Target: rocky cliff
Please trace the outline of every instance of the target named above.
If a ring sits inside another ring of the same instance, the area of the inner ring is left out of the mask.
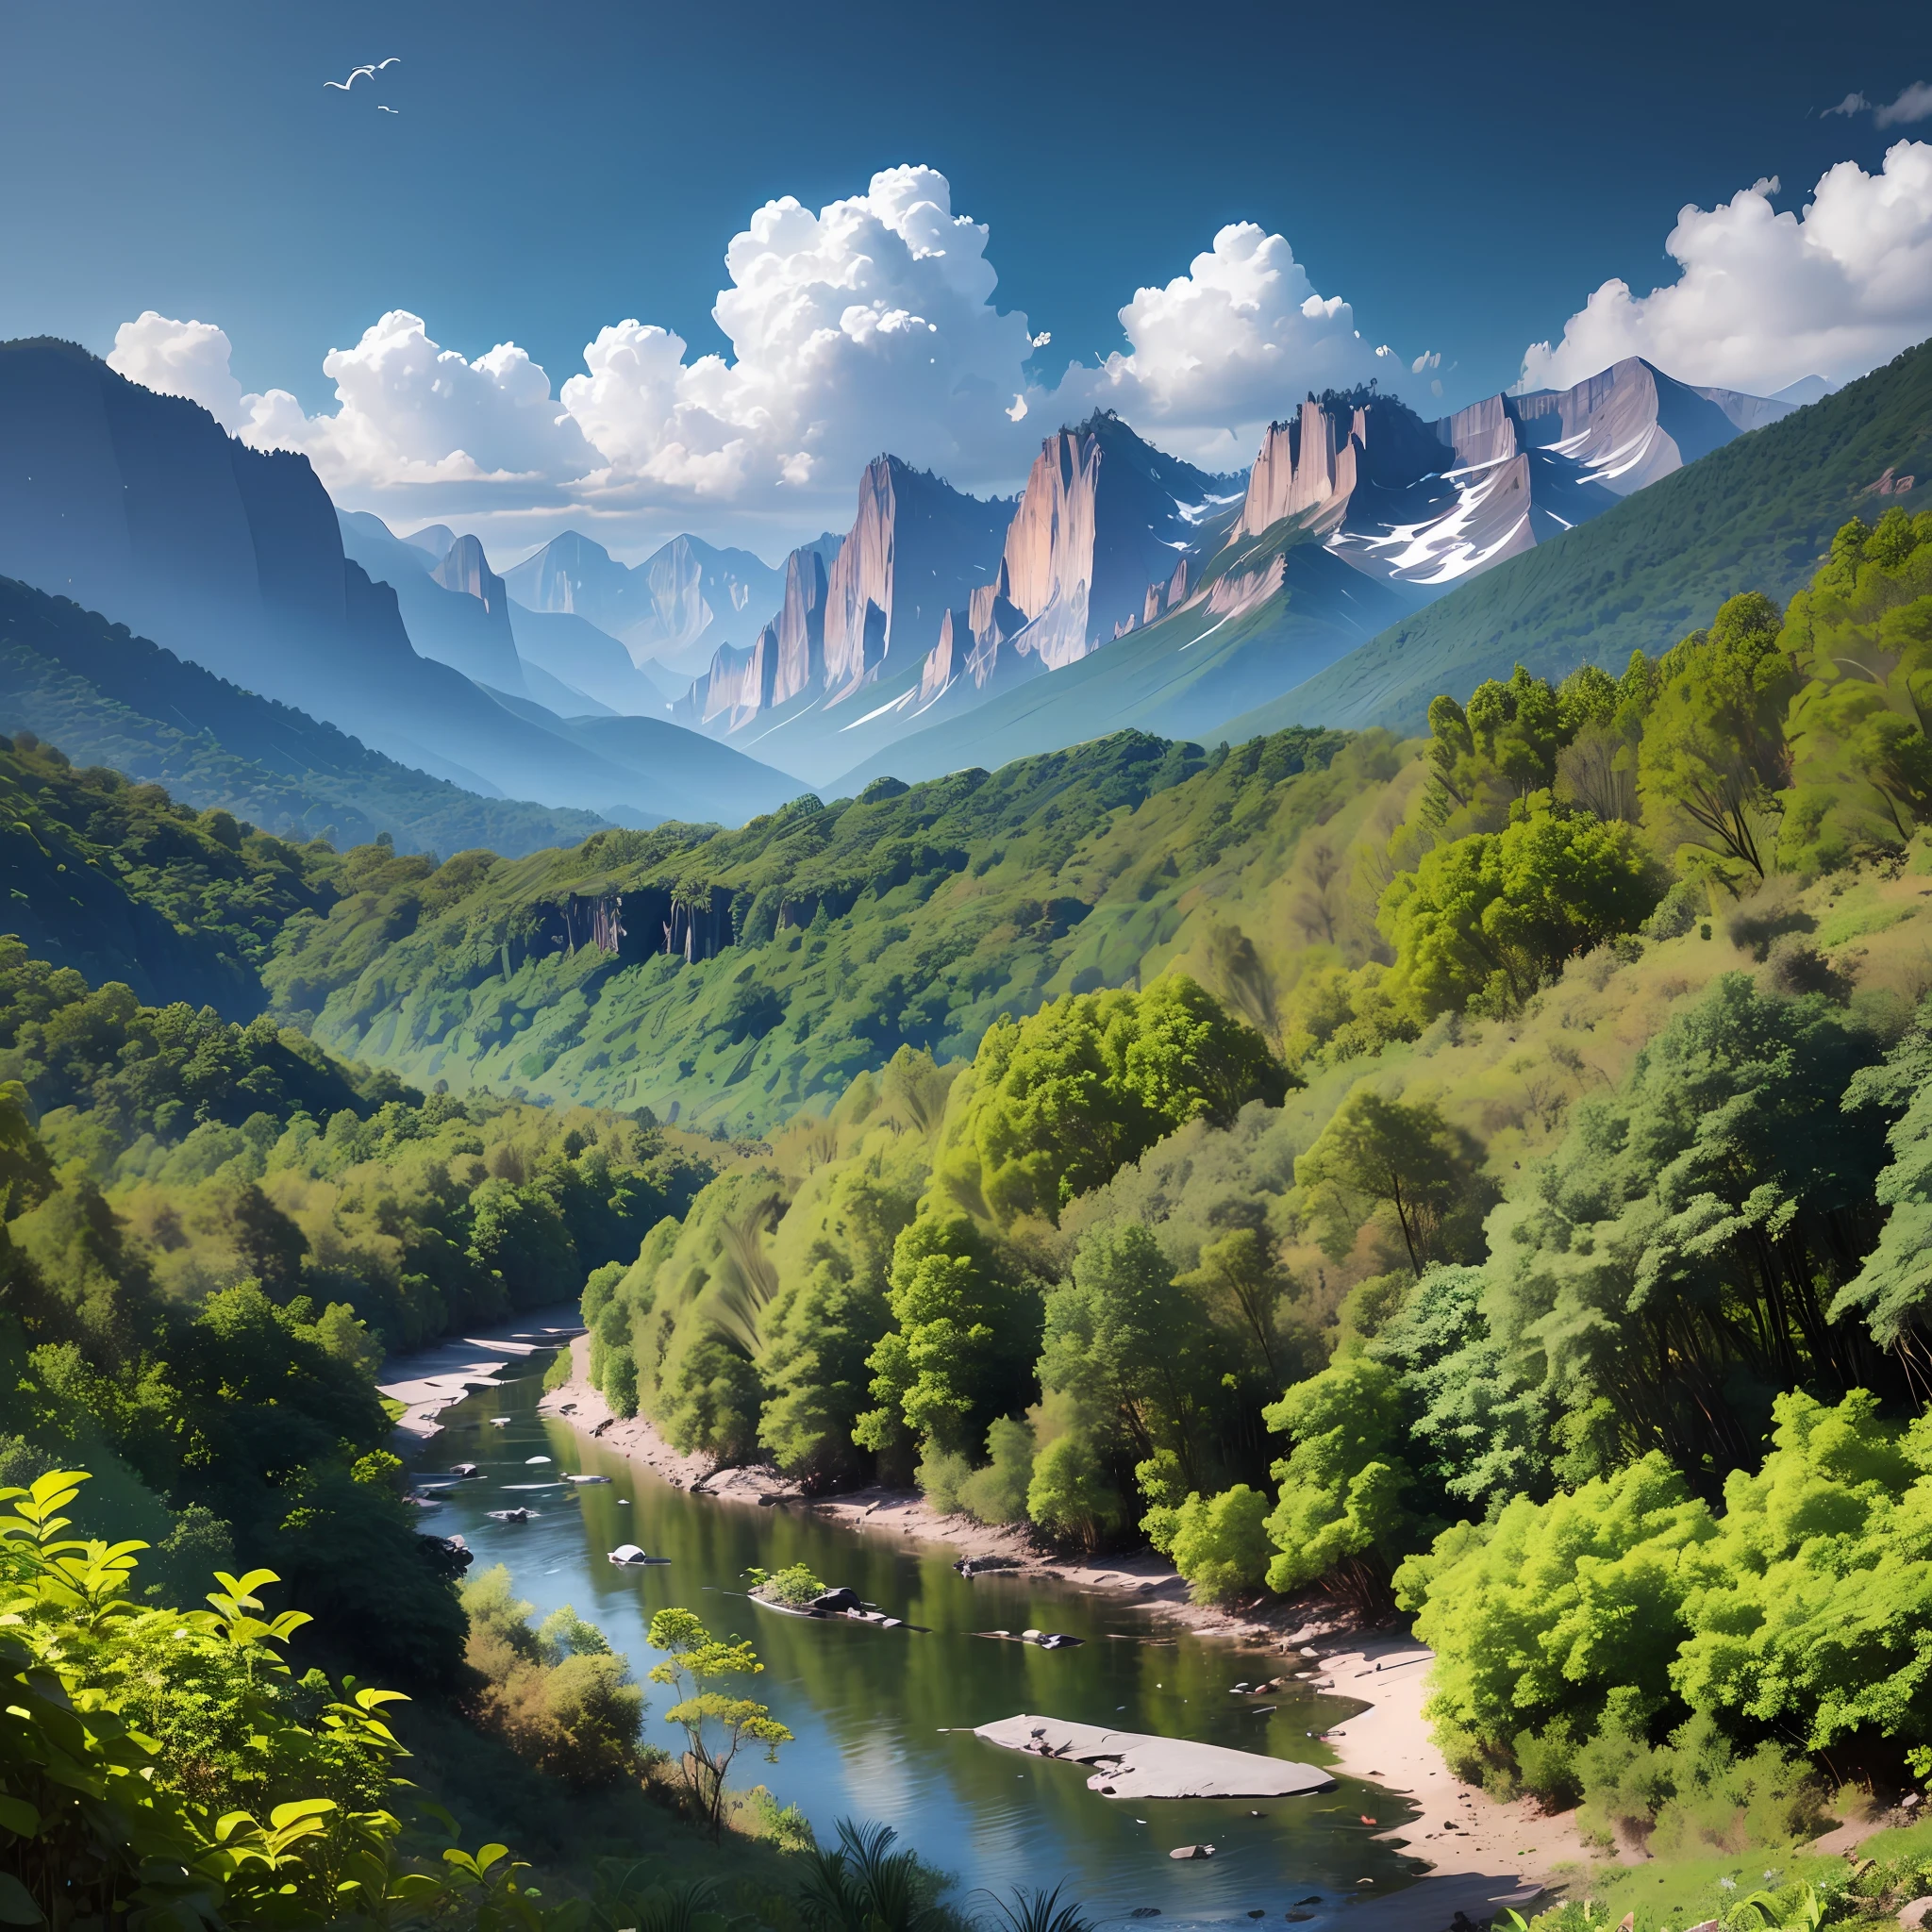
[[[1002,552],[1002,590],[1032,624],[1023,646],[1047,669],[1063,668],[1144,616],[1150,584],[1167,579],[1177,555],[1200,546],[1203,518],[1218,506],[1216,479],[1155,449],[1109,412],[1047,439],[1032,468]]]
[[[433,550],[425,531],[408,541],[395,538],[381,520],[367,512],[349,512],[338,516],[343,552],[375,581],[392,588],[410,641],[421,655],[450,666],[493,690],[528,694],[517,641],[511,630],[508,601],[501,580],[491,572],[479,542],[454,537],[440,550]],[[468,547],[454,563],[446,563],[451,552],[465,542]]]
[[[1307,398],[1294,416],[1268,426],[1229,542],[1241,542],[1290,516],[1326,539],[1337,555],[1366,573],[1430,595],[1601,513],[1622,498],[1789,409],[1776,401],[1684,385],[1632,358],[1566,391],[1493,395],[1427,425],[1394,399],[1365,391]]]
[[[828,704],[837,704],[873,678],[889,657],[915,666],[937,641],[943,620],[994,570],[1012,505],[975,499],[889,455],[871,462],[860,479],[856,521],[828,574],[824,638],[824,679]]]

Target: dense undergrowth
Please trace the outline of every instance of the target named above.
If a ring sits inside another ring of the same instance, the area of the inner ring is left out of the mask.
[[[12,946],[0,960],[5,1323],[11,1470],[86,1462],[183,1573],[235,1546],[274,1563],[363,1665],[453,1697],[483,1674],[481,1720],[565,1781],[623,1758],[625,1679],[579,1631],[529,1632],[505,1585],[464,1615],[436,1545],[405,1521],[369,1376],[375,1350],[582,1290],[592,1375],[615,1407],[722,1461],[766,1457],[808,1487],[915,1478],[936,1502],[1074,1547],[1154,1540],[1207,1599],[1313,1591],[1367,1615],[1405,1609],[1439,1652],[1431,1715],[1457,1768],[1692,1864],[1805,1840],[1850,1786],[1883,1793],[1932,1774],[1932,1714],[1918,1635],[1932,1613],[1932,1449],[1925,1437],[1932,1049],[1932,516],[1850,525],[1789,608],[1744,594],[1668,654],[1546,684],[1524,672],[1433,707],[1425,741],[1297,733],[1215,752],[1131,739],[825,807],[809,799],[732,834],[672,826],[518,860],[273,848],[26,750],[50,824],[104,811],[97,846],[155,819],[190,855],[121,886],[128,904],[195,891],[277,1001],[277,1020],[153,1007]],[[661,909],[670,950],[634,963],[595,941],[630,900]]]

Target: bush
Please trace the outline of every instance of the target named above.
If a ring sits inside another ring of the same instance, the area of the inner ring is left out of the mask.
[[[1075,1431],[1055,1438],[1037,1454],[1026,1505],[1032,1520],[1050,1533],[1090,1548],[1124,1515],[1120,1497],[1107,1478],[1097,1455],[1084,1433]]]
[[[1157,1507],[1144,1518],[1141,1526],[1155,1546],[1170,1555],[1197,1603],[1219,1603],[1260,1585],[1274,1552],[1267,1532],[1268,1497],[1242,1483],[1208,1499],[1193,1492],[1177,1507]]]
[[[917,1466],[915,1480],[928,1504],[941,1514],[956,1514],[961,1507],[961,1489],[973,1474],[971,1462],[962,1455],[929,1444]]]
[[[604,1357],[603,1392],[613,1415],[626,1419],[637,1415],[639,1405],[638,1378],[635,1359],[628,1346],[608,1348]]]
[[[959,1504],[974,1519],[989,1525],[1025,1522],[1027,1494],[1034,1466],[1034,1442],[1031,1429],[1023,1421],[1003,1417],[991,1424],[987,1441],[990,1464],[975,1471],[956,1486]]]
[[[1682,937],[1698,924],[1706,903],[1706,892],[1689,882],[1679,882],[1672,887],[1650,916],[1638,929],[1647,938],[1660,941]]]
[[[1740,949],[1748,951],[1760,962],[1767,958],[1773,940],[1787,934],[1813,930],[1817,921],[1797,903],[1798,887],[1795,881],[1781,877],[1769,880],[1753,897],[1739,904],[1724,921],[1725,936]]]
[[[1772,941],[1768,950],[1768,980],[1774,991],[1790,998],[1816,992],[1841,1003],[1850,998],[1853,982],[1839,970],[1814,945],[1795,933],[1786,933]]]
[[[471,1623],[466,1659],[485,1681],[475,1702],[478,1720],[527,1760],[579,1791],[617,1785],[641,1774],[643,1762],[639,1740],[645,1702],[624,1659],[612,1653],[604,1634],[565,1606],[534,1631],[529,1623],[532,1606],[514,1597],[508,1570],[499,1563],[464,1585],[460,1599]]]
[[[1575,1755],[1574,1764],[1584,1801],[1578,1823],[1585,1835],[1608,1847],[1619,1831],[1660,1856],[1718,1852],[1738,1853],[1754,1846],[1782,1845],[1814,1835],[1829,1822],[1824,1799],[1807,1761],[1768,1741],[1740,1756],[1711,1717],[1699,1713],[1673,1732],[1665,1744],[1652,1747],[1639,1731],[1611,1723]]]
[[[794,1564],[773,1574],[754,1567],[745,1573],[751,1582],[753,1593],[771,1603],[795,1608],[807,1607],[826,1591],[826,1585],[804,1564]]]
[[[1536,1797],[1547,1813],[1564,1810],[1577,1803],[1583,1790],[1576,1767],[1577,1743],[1571,1724],[1559,1720],[1539,1731],[1525,1730],[1514,1739],[1514,1752],[1521,1787]]]

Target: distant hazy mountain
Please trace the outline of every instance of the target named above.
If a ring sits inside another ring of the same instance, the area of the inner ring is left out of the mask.
[[[1755,589],[1784,600],[1810,576],[1840,525],[1856,514],[1874,521],[1889,508],[1919,508],[1932,481],[1932,343],[1925,342],[1881,369],[1668,475],[1584,527],[1562,533],[1459,587],[1271,704],[1228,722],[1227,735],[1244,737],[1293,724],[1419,725],[1436,691],[1462,696],[1485,677],[1506,675],[1517,661],[1555,678],[1587,660],[1619,671],[1634,648],[1656,655],[1709,620],[1726,596]]]
[[[664,757],[635,764],[600,757],[540,705],[500,700],[451,666],[416,653],[404,622],[397,591],[345,555],[336,512],[303,456],[255,451],[229,438],[200,406],[129,383],[75,345],[39,340],[0,345],[0,573],[75,599],[237,683],[333,723],[388,756],[475,791],[585,808],[617,819],[741,817],[788,796],[793,782],[659,720]],[[500,655],[508,612],[478,551],[440,561],[444,614],[475,603],[494,633],[499,662],[513,684],[515,658]]]
[[[453,667],[478,683],[528,695],[510,623],[509,601],[502,580],[491,571],[477,540],[452,538],[442,552],[432,553],[419,536],[407,542],[394,537],[380,519],[363,511],[338,514],[344,553],[374,579],[393,588],[409,640],[420,654]]]
[[[782,593],[782,575],[747,551],[714,548],[695,537],[678,536],[634,568],[617,561],[600,545],[576,531],[566,531],[503,575],[514,602],[536,612],[575,614],[625,643],[638,665],[653,658],[687,679],[703,672],[719,645],[749,643]]]
[[[478,540],[436,525],[400,540],[373,513],[345,511],[339,516],[346,553],[371,575],[393,587],[411,640],[420,652],[452,665],[489,689],[529,697],[564,717],[602,709],[662,716],[668,693],[634,665],[625,645],[579,616],[525,610],[508,596],[505,581],[491,571]]]
[[[175,798],[203,809],[219,807],[280,836],[302,839],[326,834],[339,845],[367,842],[387,830],[401,851],[431,849],[444,855],[480,845],[512,857],[547,846],[575,842],[608,822],[592,813],[477,795],[373,752],[332,725],[242,689],[80,607],[11,580],[0,579],[0,733],[28,727],[79,763],[109,766],[139,781],[162,784]]]

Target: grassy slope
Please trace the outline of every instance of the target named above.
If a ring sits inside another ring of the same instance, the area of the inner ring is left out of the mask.
[[[1277,700],[1230,719],[1224,733],[1232,741],[1302,723],[1414,729],[1439,691],[1463,697],[1487,676],[1507,676],[1516,661],[1554,679],[1588,660],[1620,671],[1633,648],[1656,655],[1709,619],[1724,597],[1759,589],[1784,601],[1807,580],[1838,526],[1857,513],[1871,521],[1894,502],[1917,508],[1932,480],[1932,343],[1924,343],[1836,394],[1737,441],[1643,491],[1604,516],[1506,562],[1393,626]],[[1919,489],[1900,498],[1865,493],[1887,468],[1919,477]]]
[[[1401,594],[1342,563],[1286,521],[1239,548],[1214,557],[1201,578],[1205,588],[1224,576],[1264,570],[1277,552],[1288,553],[1283,589],[1239,615],[1220,617],[1203,601],[1107,644],[1073,665],[1015,686],[959,716],[900,739],[845,773],[832,789],[850,793],[880,774],[919,779],[972,763],[991,767],[1120,730],[1142,730],[1172,738],[1219,738],[1219,721],[1334,662],[1406,606]]]
[[[678,1111],[681,1122],[764,1129],[910,1043],[948,1057],[971,1053],[988,1022],[1073,989],[1130,983],[1175,957],[1196,914],[1206,919],[1252,883],[1277,879],[1284,851],[1313,810],[1306,786],[1339,751],[1335,737],[1294,733],[1222,757],[1126,734],[986,774],[963,773],[891,796],[760,819],[736,833],[689,827],[601,835],[576,849],[489,867],[476,854],[413,886],[342,901],[326,918],[291,926],[271,974],[283,1011],[311,1013],[319,1041],[421,1078]],[[587,948],[566,956],[556,943],[550,910],[573,893],[635,892],[699,880],[728,888],[761,939],[690,965],[658,953],[631,965]],[[775,928],[781,900],[794,924]]]
[[[477,795],[366,749],[356,739],[292,708],[257,696],[79,607],[9,579],[0,579],[0,731],[27,726],[80,762],[109,766],[139,781],[160,784],[199,808],[217,808],[302,839],[324,834],[343,844],[366,841],[387,829],[402,848],[452,850],[483,843],[514,855],[589,834],[605,823],[595,813]]]

